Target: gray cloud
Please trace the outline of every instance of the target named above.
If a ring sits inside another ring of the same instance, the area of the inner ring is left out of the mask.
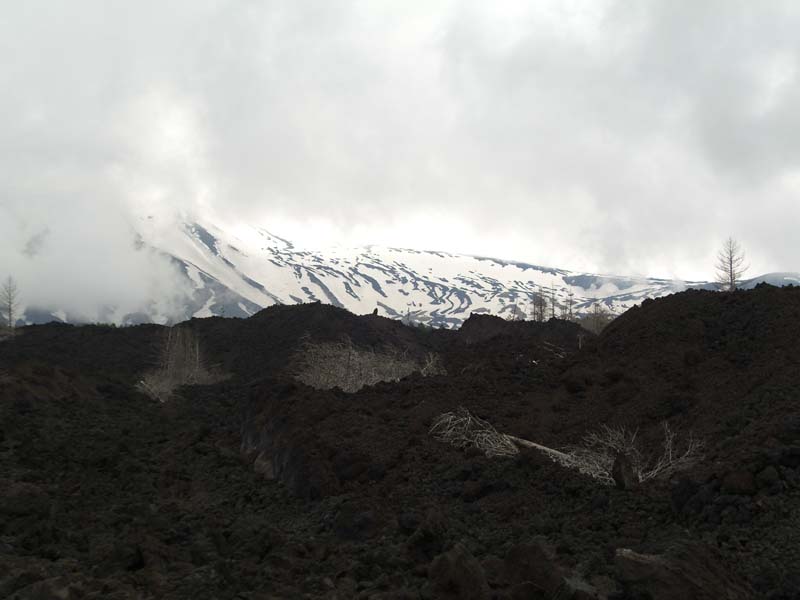
[[[754,271],[799,268],[800,250],[793,238],[800,215],[800,37],[800,12],[792,2],[551,2],[494,4],[474,1],[400,2],[273,1],[269,2],[40,2],[33,0],[7,7],[0,19],[0,53],[9,58],[0,67],[0,246],[5,270],[14,271],[34,298],[68,295],[77,308],[92,294],[112,303],[134,305],[151,289],[165,289],[173,273],[136,244],[132,225],[140,214],[211,213],[227,220],[254,219],[300,231],[312,219],[347,241],[403,244],[497,255],[564,267],[691,277],[708,276],[718,242],[732,233],[748,248]]]
[[[27,239],[21,252],[25,256],[29,258],[33,258],[41,253],[45,245],[45,243],[50,232],[49,228],[45,228],[32,235]]]

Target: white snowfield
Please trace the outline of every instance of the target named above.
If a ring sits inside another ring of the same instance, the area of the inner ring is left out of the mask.
[[[511,316],[515,311],[530,314],[532,299],[540,293],[564,306],[572,303],[574,313],[587,313],[596,302],[615,313],[620,313],[646,298],[661,296],[685,289],[691,283],[658,279],[595,275],[489,258],[438,252],[373,246],[358,248],[303,249],[261,228],[242,226],[228,231],[208,222],[194,222],[157,236],[142,232],[145,241],[176,260],[194,291],[194,300],[187,316],[246,316],[264,307],[278,303],[289,304],[318,301],[343,307],[357,314],[369,313],[377,308],[379,314],[439,326],[458,327],[472,312]]]
[[[256,226],[225,228],[204,220],[170,226],[148,218],[140,221],[139,241],[167,257],[177,267],[178,289],[185,290],[176,303],[175,297],[154,298],[137,313],[122,315],[118,307],[101,307],[104,320],[120,324],[147,321],[163,323],[208,316],[245,317],[273,304],[293,304],[318,301],[343,307],[356,314],[370,313],[377,308],[380,315],[441,327],[457,327],[473,313],[486,313],[508,318],[516,314],[530,319],[533,299],[540,294],[557,303],[556,316],[571,305],[573,314],[586,314],[597,304],[617,315],[648,298],[656,298],[692,287],[712,289],[711,283],[581,273],[518,262],[442,252],[380,247],[309,249],[297,247],[289,241]],[[76,321],[57,307],[27,312],[25,322]],[[773,273],[744,282],[743,287],[751,287],[762,281],[775,285],[800,284],[800,273]]]

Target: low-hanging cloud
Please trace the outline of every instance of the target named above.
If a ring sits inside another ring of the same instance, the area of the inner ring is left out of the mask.
[[[155,289],[179,294],[169,262],[135,243],[136,224],[142,216],[209,215],[229,221],[259,219],[266,225],[318,222],[348,241],[411,245],[503,256],[569,268],[691,277],[707,276],[719,241],[732,233],[747,247],[754,270],[798,269],[800,258],[794,230],[800,216],[799,11],[792,2],[586,2],[489,3],[473,1],[391,2],[274,1],[251,3],[225,1],[127,2],[91,0],[79,3],[30,1],[7,7],[0,19],[0,50],[7,58],[0,69],[0,246],[3,270],[15,274],[29,299],[43,303],[63,297],[75,311],[100,303],[133,309]]]
[[[74,321],[123,321],[129,314],[148,309],[165,321],[180,314],[180,300],[184,293],[178,273],[169,260],[153,249],[136,245],[132,221],[112,203],[102,205],[72,197],[63,200],[70,208],[66,211],[60,203],[50,206],[40,203],[37,211],[28,206],[23,217],[5,212],[0,225],[2,240],[4,270],[17,280],[22,302],[30,308],[63,310]],[[42,230],[41,223],[50,223]]]

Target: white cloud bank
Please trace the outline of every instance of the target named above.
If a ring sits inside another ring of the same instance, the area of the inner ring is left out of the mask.
[[[737,236],[749,252],[753,272],[799,269],[800,247],[795,241],[800,214],[800,36],[800,10],[794,2],[548,2],[228,1],[129,2],[98,0],[75,3],[32,0],[8,5],[0,16],[0,86],[0,271],[14,273],[31,302],[60,301],[77,312],[101,304],[135,308],[156,289],[175,293],[171,269],[150,253],[134,248],[133,225],[141,214],[212,214],[229,222],[257,219],[280,234],[314,242],[381,243],[495,255],[574,269],[694,278],[709,277],[716,247],[729,233]]]

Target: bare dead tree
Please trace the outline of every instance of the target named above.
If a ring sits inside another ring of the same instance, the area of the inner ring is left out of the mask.
[[[741,277],[745,273],[749,266],[745,264],[745,254],[738,241],[730,236],[724,243],[717,256],[716,268],[717,276],[716,282],[720,288],[726,291],[735,291],[741,282]]]
[[[510,315],[506,319],[513,322],[521,321],[525,321],[525,311],[520,305],[519,301],[516,297],[510,307]]]
[[[488,422],[474,415],[467,409],[459,406],[456,411],[441,414],[434,421],[429,431],[434,438],[459,448],[473,447],[485,453],[486,457],[514,456],[519,453],[519,446],[537,449],[555,461],[568,460],[567,454],[515,436],[499,432]]]
[[[572,322],[574,318],[573,310],[574,302],[574,292],[569,291],[567,295],[568,299],[567,304],[568,308],[567,313],[567,319]]]
[[[532,301],[533,320],[537,322],[542,322],[546,320],[548,302],[543,288],[539,285],[538,291],[534,293]]]
[[[466,408],[460,407],[454,412],[444,413],[436,418],[430,429],[430,434],[437,439],[460,448],[474,447],[483,452],[489,457],[502,456],[513,456],[519,453],[518,448],[508,436],[499,432],[488,422],[473,415]]]
[[[535,449],[562,466],[573,469],[605,485],[614,485],[613,468],[616,457],[621,454],[627,457],[631,464],[634,478],[640,483],[655,479],[668,477],[676,472],[689,468],[704,458],[702,441],[689,434],[687,440],[679,444],[677,437],[666,422],[662,425],[664,437],[661,451],[648,456],[641,449],[638,439],[638,432],[619,427],[602,426],[599,430],[585,435],[580,444],[560,450],[551,448],[511,435],[499,432],[488,422],[472,414],[465,407],[460,407],[455,411],[442,414],[435,419],[429,431],[435,439],[460,448],[472,447],[484,452],[487,457],[510,457],[518,454],[520,446]]]
[[[295,379],[317,389],[330,389],[337,387],[348,393],[353,393],[367,385],[373,385],[382,381],[398,381],[414,372],[419,372],[424,376],[432,376],[446,373],[437,354],[428,353],[421,362],[396,349],[386,348],[381,351],[356,347],[349,338],[345,337],[339,342],[311,342],[309,338],[303,342],[293,358]]]
[[[662,425],[663,437],[662,450],[649,457],[642,451],[638,438],[638,431],[632,431],[622,427],[611,427],[603,424],[599,429],[584,436],[581,444],[565,449],[569,459],[561,464],[575,468],[581,472],[609,485],[615,483],[612,471],[616,457],[620,454],[626,456],[631,465],[635,479],[640,483],[654,479],[668,477],[678,471],[687,469],[703,459],[704,442],[690,433],[682,443],[678,442],[676,434],[665,421]]]
[[[137,386],[140,391],[161,402],[165,402],[171,398],[178,387],[184,385],[207,385],[225,379],[224,375],[206,367],[201,351],[199,341],[192,331],[185,327],[176,326],[167,329],[163,338],[159,367],[145,374]]]
[[[598,334],[614,319],[614,315],[608,309],[598,302],[595,302],[592,307],[589,313],[581,319],[581,324],[587,329],[593,333]]]
[[[566,321],[569,320],[569,310],[567,305],[565,304],[561,304],[560,307],[560,313],[559,318]]]
[[[9,276],[4,282],[0,291],[0,307],[9,332],[13,333],[17,317],[18,301],[18,288],[16,282],[13,277]]]

